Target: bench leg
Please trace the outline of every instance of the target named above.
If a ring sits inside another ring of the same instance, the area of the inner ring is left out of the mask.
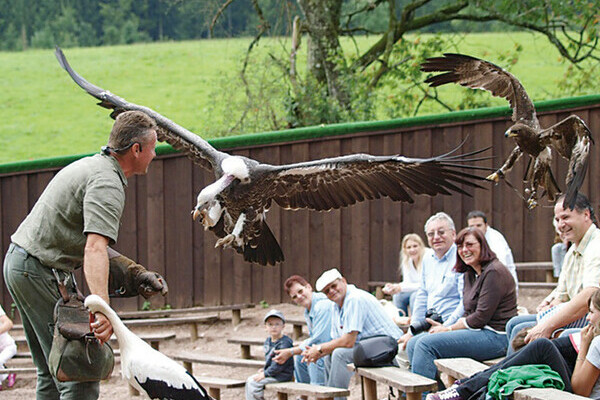
[[[193,341],[197,340],[198,336],[198,332],[197,325],[196,323],[192,323],[191,325],[190,323],[190,332],[191,340]]]
[[[184,361],[183,364],[184,368],[191,374],[193,374],[193,370],[192,363],[187,361]]]
[[[218,388],[209,387],[208,392],[211,397],[216,400],[220,400],[220,389]]]
[[[422,392],[414,392],[412,393],[406,393],[406,396],[407,400],[421,400],[422,396]]]
[[[362,380],[365,393],[365,400],[377,400],[377,382],[371,379],[363,377],[361,377]]]
[[[139,396],[140,394],[138,390],[133,387],[134,386],[129,385],[129,396]]]
[[[232,324],[234,327],[240,324],[241,320],[241,310],[237,310],[236,309],[232,310]]]
[[[151,342],[150,340],[150,344],[152,348],[158,351],[159,351],[159,345],[160,341],[156,340],[152,340]]]
[[[280,400],[288,400],[288,395],[289,394],[285,393],[278,392],[277,395],[277,399]]]
[[[241,358],[244,359],[251,359],[251,352],[250,345],[241,345]]]
[[[292,339],[296,340],[300,338],[302,335],[302,325],[293,325],[293,328]]]
[[[375,292],[375,297],[379,300],[383,299],[384,298],[384,294],[381,286],[377,286]]]

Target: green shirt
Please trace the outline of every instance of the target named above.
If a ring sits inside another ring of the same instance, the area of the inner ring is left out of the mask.
[[[99,154],[76,161],[62,169],[50,182],[34,206],[30,213],[11,237],[12,241],[40,260],[42,264],[54,268],[71,271],[83,264],[84,249],[88,233],[96,233],[108,238],[111,243],[116,242],[121,218],[125,202],[125,188],[127,180],[117,160],[111,156]]]

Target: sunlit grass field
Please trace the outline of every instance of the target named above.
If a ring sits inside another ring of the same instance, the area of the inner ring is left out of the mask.
[[[244,103],[244,92],[239,79],[239,73],[250,39],[225,39],[182,42],[169,42],[123,46],[65,49],[65,53],[72,67],[88,80],[132,102],[150,107],[194,132],[206,138],[221,136],[233,127],[241,114]],[[112,124],[108,111],[95,105],[95,100],[78,87],[58,65],[52,50],[33,50],[19,53],[0,52],[0,147],[0,163],[49,157],[95,152],[105,143]],[[526,33],[509,33],[505,34],[472,34],[461,37],[457,48],[448,49],[494,60],[494,54],[500,51],[509,51],[519,44],[524,47],[519,62],[512,70],[525,86],[533,100],[561,97],[556,88],[556,81],[561,78],[566,68],[559,60],[559,54],[543,37]],[[269,52],[283,54],[285,42],[275,39],[262,39],[255,55],[258,60]],[[462,88],[451,85],[439,92],[451,98],[461,95]],[[441,108],[426,104],[419,114],[444,112]],[[358,47],[365,48],[374,39],[364,38],[358,42]],[[348,42],[344,44],[349,55],[354,45]],[[506,105],[502,99],[496,99],[492,105]],[[305,58],[305,54],[300,54],[300,64]],[[273,76],[274,81],[281,80],[280,76]],[[251,133],[243,130],[235,134]],[[406,117],[398,114],[395,118]]]

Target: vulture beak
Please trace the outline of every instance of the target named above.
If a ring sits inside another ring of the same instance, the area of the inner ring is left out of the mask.
[[[206,213],[207,204],[205,204],[199,207],[197,205],[192,212],[192,217],[194,221],[199,217],[197,216],[201,216],[201,222],[204,218]]]

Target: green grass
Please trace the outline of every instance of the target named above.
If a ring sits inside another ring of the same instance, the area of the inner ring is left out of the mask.
[[[230,39],[144,44],[140,45],[65,49],[65,53],[72,67],[88,80],[132,102],[148,106],[205,138],[220,136],[233,126],[242,111],[243,99],[243,88],[239,83],[239,71],[250,39]],[[0,88],[2,95],[0,106],[0,144],[4,150],[0,154],[0,163],[41,158],[95,152],[105,143],[112,124],[107,111],[95,105],[95,101],[71,81],[67,74],[60,68],[51,50],[33,50],[19,53],[0,52]],[[525,33],[477,34],[464,36],[457,49],[449,49],[493,60],[494,52],[511,50],[518,42],[524,47],[519,63],[512,71],[522,82],[534,100],[558,97],[555,87],[556,81],[562,76],[566,66],[560,63],[558,53],[543,37]],[[280,40],[260,40],[259,54],[282,51]],[[452,97],[460,96],[462,88],[449,86],[440,90]],[[427,107],[421,113],[444,112],[438,107]],[[364,47],[374,39],[365,38],[359,41],[359,46]],[[503,100],[495,99],[493,105],[506,105]],[[345,43],[350,52],[353,44]]]

